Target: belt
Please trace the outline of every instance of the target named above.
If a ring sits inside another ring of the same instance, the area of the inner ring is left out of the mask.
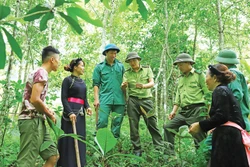
[[[135,96],[129,96],[129,97],[138,99],[143,100],[151,99],[151,97],[145,98],[143,98]]]
[[[68,102],[72,102],[80,104],[84,104],[84,100],[79,98],[69,97],[68,100]]]
[[[45,117],[43,116],[45,115],[37,111],[32,109],[33,110],[25,110],[20,113],[19,118],[20,119],[30,119],[38,117],[40,117],[44,119]]]
[[[196,103],[198,104],[194,104],[188,105],[184,107],[182,107],[182,110],[187,110],[192,109],[196,107],[205,106],[205,104],[203,103]]]

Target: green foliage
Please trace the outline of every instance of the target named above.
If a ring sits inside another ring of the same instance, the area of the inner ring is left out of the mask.
[[[24,18],[25,21],[33,21],[40,18],[40,17],[46,13],[50,12],[50,9],[39,4],[39,5],[36,6],[27,12],[26,16]]]
[[[8,16],[10,13],[11,12],[10,7],[6,6],[0,5],[0,20],[1,20]]]
[[[5,33],[5,34],[7,37],[9,43],[12,49],[20,59],[22,59],[22,55],[23,57],[21,49],[19,45],[15,39],[6,29],[2,27],[2,29]]]
[[[65,10],[67,10],[68,15],[72,17],[73,18],[75,18],[77,16],[86,21],[87,22],[88,22],[98,27],[102,27],[103,26],[102,22],[98,19],[95,20],[91,18],[87,12],[83,9],[79,7],[69,7]]]
[[[114,137],[112,133],[106,128],[102,128],[97,131],[96,137],[98,145],[102,151],[102,154],[105,155],[116,145],[117,141]]]
[[[71,17],[66,15],[62,12],[58,12],[60,16],[68,22],[72,28],[74,30],[79,34],[81,34],[83,30],[82,29],[80,25],[77,23],[79,22],[77,22],[72,18]]]
[[[64,0],[55,0],[55,7],[63,5],[63,3],[66,1]]]
[[[143,0],[137,0],[137,1],[139,8],[138,9],[140,13],[141,14],[143,19],[146,20],[147,20],[148,12],[148,11],[143,2],[141,1]]]
[[[111,0],[101,0],[101,1],[107,9],[111,9],[110,4],[109,6],[109,1]]]
[[[47,24],[49,20],[54,18],[54,13],[53,12],[49,12],[47,13],[43,16],[43,17],[40,22],[40,31],[42,31],[46,29],[47,29]]]
[[[0,69],[3,69],[5,65],[6,59],[6,48],[2,33],[1,32],[1,26],[0,29],[0,49],[1,47],[0,52],[0,61],[1,59],[0,64]]]

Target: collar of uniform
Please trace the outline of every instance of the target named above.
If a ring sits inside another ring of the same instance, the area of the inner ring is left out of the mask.
[[[181,76],[189,76],[189,75],[194,73],[195,71],[195,69],[193,67],[190,72],[186,75],[185,74],[181,74]]]
[[[143,70],[143,68],[140,64],[139,70],[136,72],[140,72],[138,71]],[[129,71],[135,72],[137,71],[133,70],[133,67],[132,69],[130,66]]]
[[[232,64],[228,65],[229,70],[231,68],[236,68],[238,67],[234,64]]]
[[[104,59],[104,63],[107,65],[111,65],[109,64],[108,64],[106,59]],[[113,64],[116,64],[118,61],[119,60],[115,59]]]

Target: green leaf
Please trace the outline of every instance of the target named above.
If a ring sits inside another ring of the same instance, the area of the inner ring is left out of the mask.
[[[240,61],[242,65],[243,65],[245,70],[250,74],[250,66],[249,66],[247,61],[245,59],[241,59]]]
[[[20,59],[22,59],[22,55],[23,57],[22,52],[22,51],[19,45],[13,36],[4,28],[2,28],[5,33],[5,34],[7,37],[9,43],[12,49]]]
[[[88,11],[87,13],[84,9],[77,7],[70,7],[66,9],[69,16],[72,16],[73,19],[76,15],[77,16],[89,23],[90,23],[98,27],[102,27],[103,26],[102,22],[98,19],[93,19],[89,16]]]
[[[28,11],[26,15],[31,15],[29,16],[24,17],[24,20],[27,21],[33,21],[40,18],[41,16],[50,11],[50,9],[46,7],[44,7],[39,4],[40,5],[38,5],[32,9]]]
[[[46,29],[47,27],[47,23],[49,20],[54,18],[54,13],[52,12],[48,12],[48,13],[44,15],[40,22],[40,31],[42,31]]]
[[[11,11],[10,8],[11,7],[0,5],[0,20],[1,20],[9,15]]]
[[[98,144],[99,148],[100,146],[102,151],[103,149],[103,153],[104,155],[108,152],[113,148],[114,148],[117,142],[117,140],[113,135],[108,129],[109,128],[102,128],[97,131],[96,137]]]
[[[61,128],[57,127],[55,123],[48,117],[46,116],[47,121],[49,125],[52,129],[54,133],[56,135],[57,141],[64,133],[64,132]]]
[[[133,0],[131,7],[130,7],[132,11],[137,12],[139,7],[138,6],[137,1],[135,0]]]
[[[63,5],[63,3],[66,1],[62,0],[55,0],[55,7]]]
[[[47,149],[48,147],[49,149],[49,146],[54,144],[54,142],[52,141],[46,141],[43,143],[42,144],[40,148],[40,150],[41,152]]]
[[[185,138],[185,137],[189,138],[190,137],[191,139],[192,135],[189,133],[189,129],[187,125],[184,125],[179,128],[179,132],[178,132],[181,137]]]
[[[129,6],[132,2],[134,0],[126,0],[126,6]]]
[[[148,11],[145,6],[143,2],[141,1],[143,0],[136,0],[138,5],[139,5],[139,9],[138,9],[140,13],[141,14],[143,19],[146,20],[147,20],[147,17]]]
[[[82,29],[78,23],[79,22],[77,22],[72,18],[69,16],[68,16],[61,12],[58,12],[62,18],[64,18],[70,25],[78,34],[81,34],[83,30]]]
[[[110,4],[109,6],[109,1],[111,0],[102,0],[102,2],[107,9],[111,9]]]
[[[86,4],[91,0],[85,0],[85,4]]]
[[[6,50],[5,41],[4,43],[3,37],[1,32],[0,30],[0,49],[1,47],[0,52],[0,69],[4,69],[6,61]],[[1,30],[1,26],[0,29]]]
[[[154,9],[156,5],[151,1],[153,0],[146,0],[147,4],[149,5],[152,10]]]
[[[7,25],[13,27],[15,29],[19,30],[19,29],[16,25],[5,22],[3,25]]]
[[[127,0],[124,0],[120,6],[119,9],[120,13],[121,12],[125,11],[127,9],[127,5],[126,4]],[[131,0],[131,2],[132,2],[132,1]]]

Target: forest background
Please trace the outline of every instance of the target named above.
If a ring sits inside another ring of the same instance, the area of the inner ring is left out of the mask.
[[[115,43],[121,50],[117,57],[128,68],[125,62],[126,55],[132,51],[136,51],[142,58],[141,64],[151,65],[155,76],[155,85],[152,90],[154,95],[155,110],[158,117],[160,130],[167,121],[167,116],[171,111],[177,83],[180,74],[178,69],[172,64],[178,54],[184,52],[189,53],[195,61],[195,68],[205,72],[208,65],[216,63],[214,59],[220,50],[226,48],[236,50],[241,63],[238,67],[245,75],[249,81],[250,75],[250,45],[249,41],[250,33],[250,2],[246,0],[99,0],[57,0],[53,1],[37,0],[0,0],[0,7],[0,127],[0,167],[14,166],[19,147],[19,134],[17,126],[17,118],[20,107],[24,85],[28,74],[34,69],[41,64],[41,49],[48,45],[53,45],[61,51],[61,65],[58,71],[50,74],[49,94],[47,100],[48,105],[56,111],[58,115],[57,127],[60,127],[60,115],[62,111],[62,106],[60,100],[60,90],[62,79],[70,74],[63,70],[63,66],[67,64],[74,58],[82,57],[86,64],[83,78],[88,86],[88,97],[90,105],[93,106],[92,72],[96,64],[102,61],[105,57],[101,54],[106,44]],[[131,145],[129,139],[128,119],[125,115],[122,131],[122,136],[107,154],[98,154],[92,146],[88,147],[88,166],[178,166],[204,166],[206,161],[200,152],[195,150],[192,141],[185,126],[177,135],[177,156],[169,156],[166,151],[153,151],[150,137],[142,119],[140,126],[141,138],[145,152],[141,159],[127,156],[131,154]],[[95,116],[87,117],[87,141],[94,145],[93,138],[95,131]],[[37,166],[41,166],[42,160],[38,159]],[[54,136],[55,142],[58,136]]]

